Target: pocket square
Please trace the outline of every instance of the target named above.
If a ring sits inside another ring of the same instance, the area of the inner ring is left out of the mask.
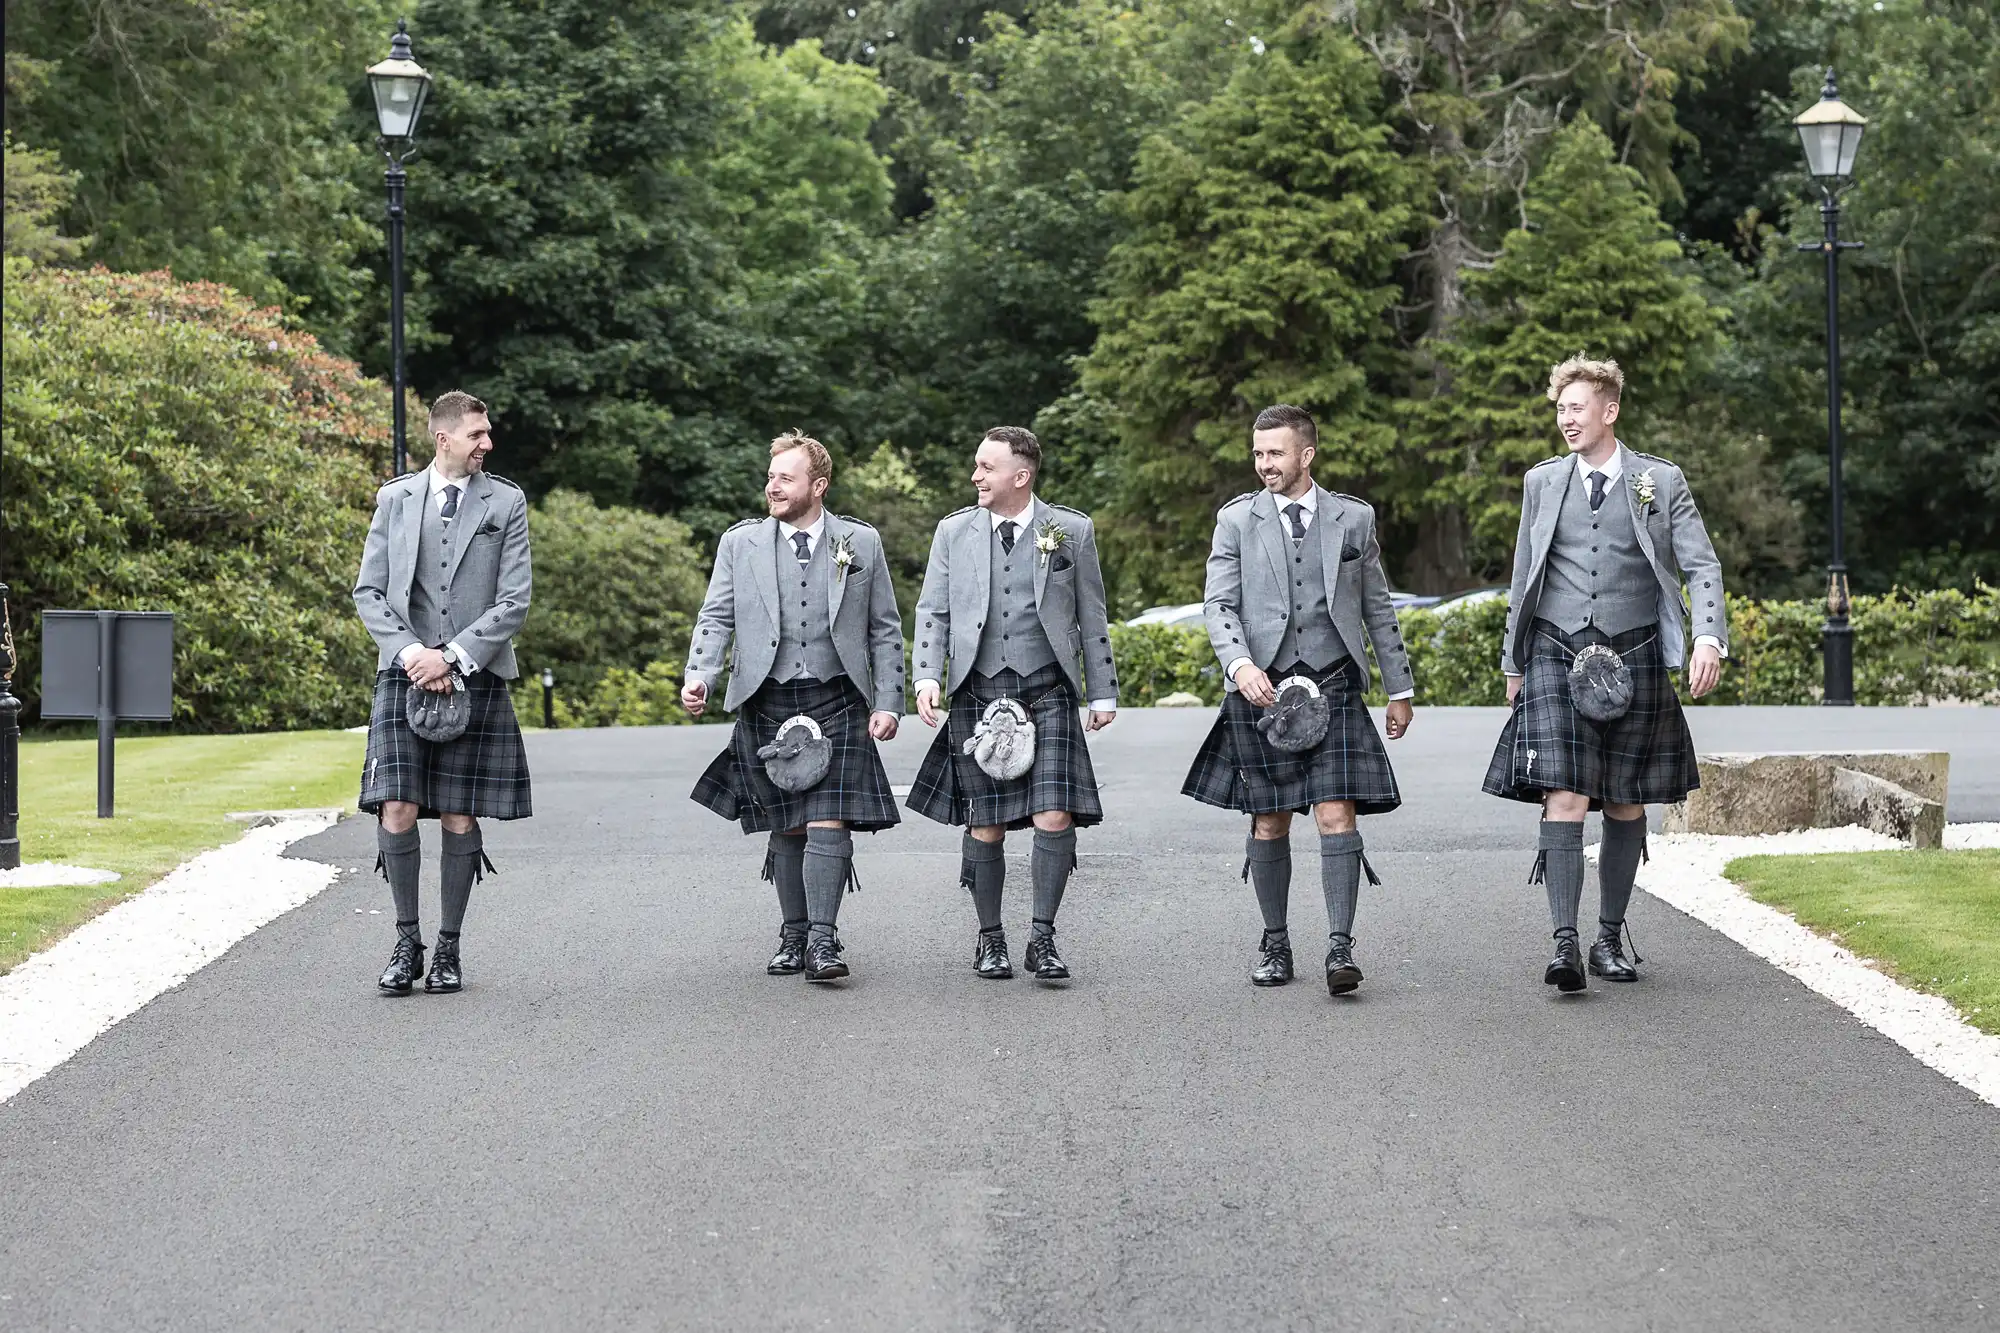
[[[1050,566],[1051,573],[1061,573],[1074,568],[1074,560],[1059,549],[1052,558]]]
[[[476,532],[474,536],[482,536],[495,535],[501,532],[500,527],[496,524],[489,522],[480,527]]]
[[[1350,543],[1343,546],[1340,559],[1344,562],[1360,559],[1362,552],[1358,547]]]

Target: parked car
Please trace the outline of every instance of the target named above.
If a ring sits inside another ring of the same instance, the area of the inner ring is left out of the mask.
[[[1498,598],[1505,599],[1511,591],[1508,586],[1496,586],[1467,591],[1438,601],[1435,608],[1438,614],[1442,615]]]
[[[1178,627],[1200,627],[1204,620],[1204,603],[1197,602],[1189,604],[1151,607],[1125,622],[1129,626],[1156,624]]]

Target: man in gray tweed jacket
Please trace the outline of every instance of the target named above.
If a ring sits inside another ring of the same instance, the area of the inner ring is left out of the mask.
[[[1631,450],[1615,435],[1625,377],[1617,362],[1576,357],[1553,367],[1548,391],[1567,453],[1536,465],[1526,476],[1501,664],[1512,710],[1489,765],[1484,791],[1543,807],[1534,877],[1545,885],[1557,945],[1543,980],[1567,993],[1588,985],[1576,927],[1584,876],[1583,823],[1589,810],[1603,810],[1598,934],[1589,951],[1588,972],[1611,981],[1635,982],[1637,953],[1628,961],[1620,938],[1646,838],[1645,805],[1678,801],[1700,784],[1693,743],[1669,673],[1685,665],[1690,693],[1698,698],[1716,687],[1726,649],[1728,625],[1720,565],[1684,476],[1669,460]],[[1571,670],[1589,650],[1615,653],[1630,677],[1629,703],[1621,714],[1599,722],[1579,711],[1572,691]]]
[[[681,700],[691,715],[702,715],[725,665],[730,675],[724,706],[737,713],[729,744],[698,780],[691,798],[740,823],[745,833],[769,833],[764,876],[775,884],[781,910],[780,945],[766,972],[826,983],[850,975],[836,930],[838,909],[853,875],[853,830],[872,832],[895,825],[900,817],[875,743],[895,737],[904,704],[903,642],[899,615],[880,537],[871,526],[823,507],[832,476],[832,459],[821,441],[791,431],[772,441],[765,490],[767,517],[742,521],[721,534],[709,588],[693,631]],[[824,776],[799,790],[777,785],[761,752],[775,744],[782,728],[802,717],[829,750]]]
[[[532,813],[529,772],[507,685],[518,673],[512,641],[526,619],[532,586],[526,499],[516,484],[484,471],[493,443],[486,405],[469,394],[454,390],[439,396],[429,407],[428,426],[436,451],[430,467],[381,487],[353,593],[357,612],[378,646],[378,670],[359,808],[378,815],[378,867],[391,885],[398,939],[378,985],[392,994],[408,994],[420,974],[429,993],[457,991],[462,985],[459,934],[474,882],[492,863],[485,858],[478,817],[513,820]],[[430,972],[425,976],[418,904],[421,818],[438,818],[442,826],[440,868],[442,919]],[[470,724],[456,740],[435,743],[417,737],[408,723],[409,692],[465,690],[470,708]]]

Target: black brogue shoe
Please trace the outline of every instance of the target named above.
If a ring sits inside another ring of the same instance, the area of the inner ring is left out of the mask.
[[[1287,932],[1266,930],[1260,943],[1262,960],[1253,970],[1251,979],[1256,986],[1269,987],[1287,984],[1294,979],[1294,960]]]
[[[1572,993],[1586,989],[1587,985],[1583,960],[1576,934],[1572,931],[1563,931],[1556,934],[1556,953],[1545,969],[1544,983],[1556,986],[1562,993]]]
[[[458,992],[462,985],[459,943],[456,937],[448,938],[441,935],[434,950],[431,966],[424,983],[426,992],[435,994]]]
[[[805,978],[811,982],[825,982],[848,977],[850,973],[848,965],[841,958],[841,946],[833,935],[821,935],[811,939],[807,945],[805,967]]]
[[[1628,960],[1621,945],[1620,930],[1623,924],[1600,922],[1600,933],[1588,951],[1587,964],[1589,974],[1613,982],[1634,982],[1639,978],[1634,963],[1637,959],[1635,948],[1633,960]]]
[[[767,973],[773,976],[798,974],[806,969],[806,930],[788,924],[781,929],[780,943],[777,951],[767,964]]]
[[[400,931],[389,962],[378,981],[379,988],[385,992],[397,995],[411,994],[416,980],[424,971],[425,947],[420,936],[414,929]]]
[[[1024,968],[1040,980],[1053,981],[1069,979],[1071,974],[1056,948],[1053,932],[1043,934],[1032,934],[1024,956]]]
[[[1334,934],[1325,961],[1326,982],[1330,994],[1336,996],[1349,993],[1357,989],[1364,976],[1353,960],[1350,938]]]
[[[976,973],[983,979],[1011,979],[1014,975],[1009,955],[1006,937],[1003,929],[981,930],[977,937],[974,960]]]

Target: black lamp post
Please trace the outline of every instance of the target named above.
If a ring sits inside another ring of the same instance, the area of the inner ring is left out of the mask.
[[[404,359],[403,264],[405,162],[414,150],[414,137],[432,78],[414,59],[405,20],[399,19],[388,58],[366,70],[378,115],[379,141],[387,161],[388,227],[391,286],[391,338],[393,413],[393,469],[396,476],[403,475],[407,468]]]
[[[1838,98],[1834,69],[1828,68],[1820,101],[1795,118],[1811,175],[1820,189],[1824,237],[1820,243],[1799,246],[1800,251],[1823,252],[1826,272],[1828,405],[1831,555],[1823,637],[1824,669],[1823,704],[1830,706],[1853,706],[1853,649],[1847,569],[1844,556],[1838,317],[1838,255],[1841,250],[1862,248],[1861,243],[1838,240],[1839,194],[1851,181],[1853,165],[1867,121]]]

